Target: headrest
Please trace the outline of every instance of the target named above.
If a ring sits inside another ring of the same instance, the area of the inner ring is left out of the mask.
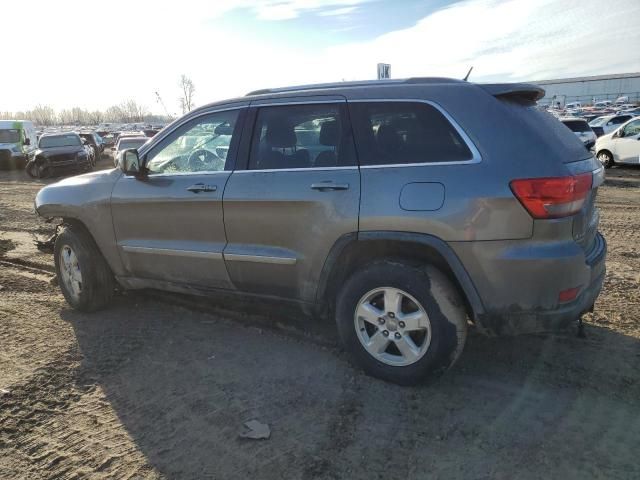
[[[385,151],[390,152],[394,152],[400,149],[402,145],[402,139],[394,126],[386,124],[388,125],[381,125],[378,129],[376,136],[376,138],[379,148]]]
[[[329,120],[331,121],[326,121],[321,124],[320,132],[319,137],[319,144],[327,146],[338,146],[340,139],[340,134],[338,122],[337,120]]]
[[[293,126],[282,122],[273,122],[268,124],[265,140],[268,145],[272,147],[281,148],[290,148],[296,146],[297,142],[297,138]]]

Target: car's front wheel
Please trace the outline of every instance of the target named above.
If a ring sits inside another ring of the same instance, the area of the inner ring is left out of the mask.
[[[467,321],[465,308],[457,289],[445,275],[433,266],[416,267],[402,262],[385,261],[370,264],[354,274],[344,285],[339,296],[336,309],[336,320],[341,341],[356,363],[373,376],[399,384],[413,384],[429,377],[435,377],[453,365],[463,349],[467,333]]]
[[[75,309],[87,312],[98,310],[108,305],[113,295],[114,289],[114,279],[110,269],[90,234],[82,227],[78,225],[66,225],[56,239],[54,252],[56,272],[60,288],[68,304]]]

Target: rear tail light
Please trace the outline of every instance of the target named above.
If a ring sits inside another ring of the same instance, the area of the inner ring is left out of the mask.
[[[592,172],[574,176],[525,179],[513,180],[510,184],[511,190],[532,217],[538,219],[546,219],[566,217],[574,214],[581,210],[592,187]]]

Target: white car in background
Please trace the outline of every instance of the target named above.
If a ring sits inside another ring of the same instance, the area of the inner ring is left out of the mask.
[[[640,165],[640,118],[635,118],[622,125],[612,133],[602,136],[597,139],[595,147],[596,155],[605,168],[609,168],[615,164],[627,164]]]
[[[605,135],[615,130],[620,126],[632,118],[632,116],[628,114],[621,115],[617,115],[608,115],[599,117],[589,122],[589,127],[599,127],[602,129],[602,133]]]
[[[588,150],[589,150],[595,145],[597,137],[585,119],[574,117],[563,117],[558,119],[573,132],[583,143]]]
[[[114,166],[117,168],[118,164],[118,159],[121,152],[127,149],[136,149],[140,147],[146,143],[149,139],[149,137],[143,136],[133,136],[121,135],[113,149]]]

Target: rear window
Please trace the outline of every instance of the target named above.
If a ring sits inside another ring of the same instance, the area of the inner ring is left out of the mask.
[[[580,120],[567,120],[562,122],[573,132],[589,132],[592,130],[589,126],[586,121]]]
[[[70,134],[68,135],[46,136],[41,137],[39,144],[39,148],[47,148],[69,146],[77,146],[81,145],[80,137],[74,134]]]
[[[0,131],[0,143],[18,143],[20,140],[20,131],[17,129],[5,129]]]
[[[473,156],[469,148],[458,132],[439,110],[429,104],[414,102],[363,102],[350,105],[361,165],[382,165],[451,162],[471,160]]]
[[[120,140],[118,147],[118,150],[121,150],[133,148],[137,148],[145,144],[147,140],[147,139],[130,139],[125,140]]]

